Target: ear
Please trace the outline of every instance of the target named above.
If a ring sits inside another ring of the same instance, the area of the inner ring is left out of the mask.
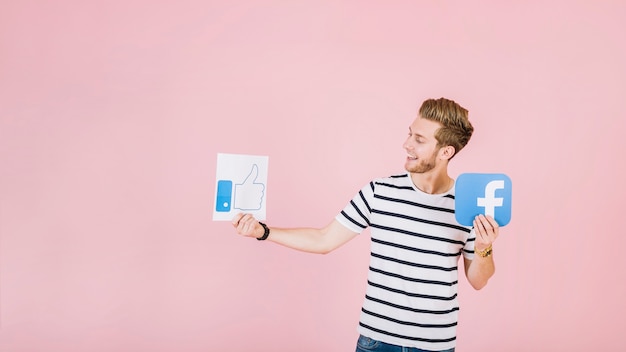
[[[454,147],[452,146],[445,146],[440,149],[440,155],[443,159],[448,160],[449,160],[454,156],[455,152],[456,152]]]

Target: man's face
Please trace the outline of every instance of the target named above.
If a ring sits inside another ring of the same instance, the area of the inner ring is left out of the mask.
[[[437,122],[424,119],[418,116],[409,127],[409,134],[403,146],[407,153],[407,157],[405,165],[406,170],[413,173],[425,173],[435,168],[438,162],[438,153],[441,148],[437,147],[437,141],[435,137],[435,132],[442,126]]]

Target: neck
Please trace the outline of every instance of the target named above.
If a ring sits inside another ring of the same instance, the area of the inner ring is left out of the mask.
[[[434,173],[426,172],[428,173],[410,173],[412,181],[417,188],[426,193],[431,194],[437,194],[444,193],[451,189],[453,185],[453,181],[448,175],[446,170],[442,170],[442,171]]]

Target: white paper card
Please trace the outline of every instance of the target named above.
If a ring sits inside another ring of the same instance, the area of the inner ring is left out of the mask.
[[[217,153],[217,161],[215,201],[213,209],[213,221],[231,221],[234,216],[241,212],[253,214],[257,220],[265,220],[266,216],[267,177],[269,156],[261,156]]]

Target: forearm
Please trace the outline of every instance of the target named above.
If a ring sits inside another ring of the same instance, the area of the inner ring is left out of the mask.
[[[473,260],[471,261],[467,270],[467,276],[468,280],[474,289],[479,290],[483,288],[487,284],[488,280],[492,277],[495,272],[495,265],[493,255],[493,253],[488,256],[484,257],[476,254]]]
[[[486,216],[481,214],[476,217],[474,221],[474,230],[476,234],[474,248],[475,255],[473,260],[466,260],[465,264],[466,275],[471,285],[477,290],[482,289],[493,275],[495,271],[495,267],[492,246],[498,236],[499,230],[498,224],[492,216]]]
[[[290,229],[271,227],[268,226],[269,234],[266,240],[297,250],[313,253],[326,254],[342,245],[358,234],[352,231],[340,224],[337,220],[334,220],[323,228],[288,228]],[[233,220],[233,225],[237,230],[240,235],[252,237],[259,239],[265,234],[265,228],[255,219],[249,214],[238,214]]]
[[[270,234],[266,240],[297,250],[311,253],[326,254],[334,249],[325,240],[326,233],[325,229],[305,228],[295,228],[287,229],[270,227]]]

